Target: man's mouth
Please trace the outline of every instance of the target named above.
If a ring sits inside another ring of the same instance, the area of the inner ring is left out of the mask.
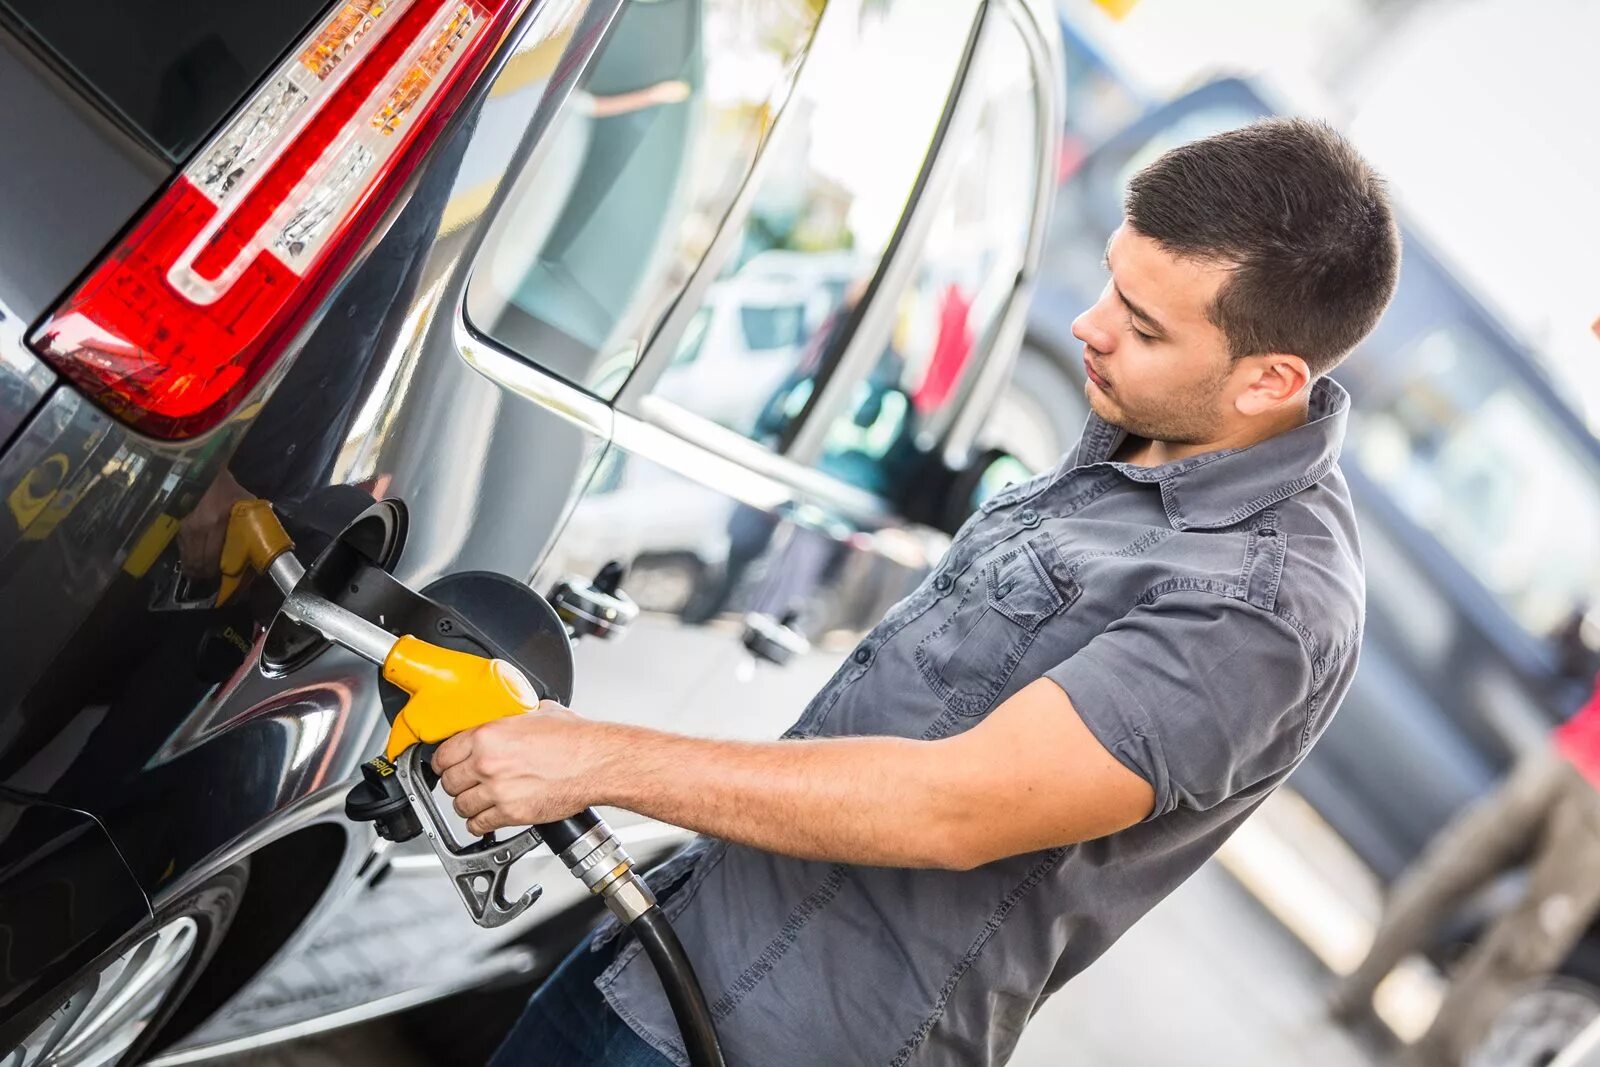
[[[1095,386],[1104,391],[1108,391],[1110,387],[1106,380],[1096,371],[1089,357],[1085,356],[1083,361],[1086,375]]]

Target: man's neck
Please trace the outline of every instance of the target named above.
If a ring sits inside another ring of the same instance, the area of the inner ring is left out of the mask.
[[[1210,441],[1195,443],[1155,440],[1128,434],[1111,458],[1115,461],[1146,467],[1157,467],[1193,456],[1227,450],[1246,448],[1306,424],[1309,418],[1308,410],[1302,406],[1267,424],[1241,426]]]

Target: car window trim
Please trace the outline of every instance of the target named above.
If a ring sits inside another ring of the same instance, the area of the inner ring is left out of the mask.
[[[1056,192],[1055,172],[1056,160],[1046,149],[1062,125],[1064,112],[1064,77],[1059,36],[1053,21],[1042,23],[1041,17],[1054,11],[1020,0],[991,0],[984,14],[1012,18],[1028,50],[1034,77],[1037,162],[1033,222],[1011,298],[986,347],[976,354],[977,372],[963,376],[959,395],[940,445],[946,465],[958,469],[969,462],[990,411],[1007,383],[1020,349],[1049,227],[1049,218]],[[1006,353],[1003,359],[990,358],[994,352]]]
[[[736,431],[714,423],[666,399],[652,396],[644,398],[640,414],[616,413],[614,443],[749,504],[770,510],[808,503],[825,505],[827,510],[859,528],[870,529],[899,524],[899,518],[881,497],[799,464]],[[759,498],[740,488],[753,479],[766,487]]]
[[[797,120],[791,104],[803,85],[827,72],[815,70],[812,60],[826,19],[847,17],[843,5],[826,6],[812,30],[812,36],[785,100],[717,228],[712,241],[680,291],[641,348],[639,358],[613,402],[619,411],[640,417],[659,380],[675,356],[688,327],[730,256],[737,250],[743,235],[743,227],[777,155],[770,149],[790,135],[789,130]]]
[[[861,302],[852,312],[847,343],[819,372],[816,386],[786,435],[782,451],[798,463],[808,467],[817,462],[834,423],[850,401],[855,385],[870,373],[880,357],[893,328],[897,304],[919,262],[926,234],[960,161],[957,153],[944,150],[953,129],[971,130],[972,121],[970,97],[966,90],[985,27],[989,3],[977,7],[947,96],[901,216]]]

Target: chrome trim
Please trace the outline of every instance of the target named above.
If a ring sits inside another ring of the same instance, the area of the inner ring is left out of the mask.
[[[644,345],[633,371],[613,401],[619,413],[642,414],[642,406],[677,351],[687,326],[700,307],[710,286],[715,283],[725,262],[741,244],[744,223],[777,155],[769,147],[789,135],[794,110],[789,105],[810,73],[817,40],[825,38],[824,29],[831,14],[836,20],[850,15],[849,5],[826,5],[815,24],[804,57],[789,86],[782,106],[775,116],[750,167],[704,255],[689,276],[683,287]]]
[[[948,466],[959,467],[966,463],[992,407],[1009,379],[1025,329],[1027,309],[1033,295],[1034,281],[1043,252],[1056,190],[1056,152],[1049,149],[1058,143],[1064,111],[1065,75],[1054,7],[1043,0],[994,0],[994,10],[1006,12],[1015,22],[1035,64],[1036,126],[1040,148],[1033,217],[1033,224],[1013,298],[988,350],[981,354],[979,370],[945,436],[942,453]]]
[[[615,444],[753,506],[770,510],[820,500],[862,526],[878,526],[896,521],[892,511],[879,497],[799,464],[734,431],[721,426],[655,396],[644,398],[644,420],[618,412],[613,439]]]
[[[922,163],[907,197],[907,204],[874,273],[865,302],[866,307],[815,400],[803,414],[799,428],[787,451],[797,462],[809,465],[819,458],[836,419],[844,412],[856,385],[880,357],[891,334],[898,311],[898,301],[919,262],[927,231],[959,161],[959,154],[945,146],[959,143],[960,135],[973,123],[966,88],[987,22],[985,6],[979,5],[972,15],[965,44]]]
[[[530,401],[596,436],[609,438],[612,432],[614,415],[611,407],[593,395],[556,376],[539,369],[493,341],[474,332],[464,316],[465,286],[458,290],[457,303],[452,316],[453,342],[462,359],[474,370],[496,385]]]
[[[497,952],[448,983],[391,995],[357,1007],[252,1035],[185,1049],[146,1061],[144,1067],[177,1067],[250,1051],[324,1033],[406,1010],[458,992],[469,990],[510,975],[527,976],[533,972],[538,961],[537,954],[525,948],[516,947]]]

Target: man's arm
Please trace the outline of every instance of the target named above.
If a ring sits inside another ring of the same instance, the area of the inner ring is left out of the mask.
[[[496,721],[458,735],[442,744],[433,762],[472,832],[550,821],[596,804],[617,806],[727,840],[796,857],[873,865],[965,869],[1008,856],[1103,836],[1143,820],[1155,803],[1152,786],[1113,757],[1086,727],[1064,690],[1043,678],[1022,689],[969,731],[936,741],[865,737],[757,742],[703,740],[646,728],[585,720],[550,702],[526,716]]]

